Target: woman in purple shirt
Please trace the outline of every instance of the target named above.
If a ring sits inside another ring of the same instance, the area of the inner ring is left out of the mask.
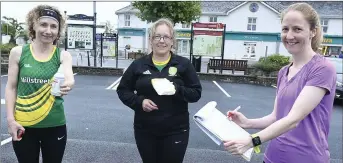
[[[248,149],[254,147],[255,152],[259,152],[259,144],[270,141],[269,145],[265,152],[264,159],[265,163],[330,163],[330,155],[328,145],[328,138],[330,122],[336,86],[336,74],[334,66],[322,56],[316,53],[320,45],[323,38],[318,14],[311,6],[305,3],[298,3],[290,6],[285,10],[281,17],[282,30],[281,35],[284,46],[292,56],[293,60],[292,63],[284,67],[279,71],[274,109],[270,115],[257,119],[247,119],[242,113],[236,112],[230,112],[232,120],[244,128],[261,129],[261,131],[249,137],[233,140],[227,140],[224,144],[226,150],[235,155],[239,155],[243,153]]]

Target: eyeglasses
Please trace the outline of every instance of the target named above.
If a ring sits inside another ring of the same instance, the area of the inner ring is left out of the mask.
[[[172,39],[172,37],[166,36],[162,36],[156,35],[158,36],[153,36],[153,39],[156,41],[160,41],[161,39],[162,37],[164,41],[171,41]]]

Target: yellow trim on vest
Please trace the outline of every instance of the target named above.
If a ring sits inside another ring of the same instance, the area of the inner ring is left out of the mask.
[[[35,60],[41,62],[45,62],[49,61],[52,57],[56,50],[56,46],[53,47],[53,50],[47,59],[43,60],[36,58],[36,57],[33,52],[32,45],[31,43],[30,46],[30,50],[31,54]]]
[[[254,148],[255,153],[260,153],[260,149],[259,146],[261,145],[259,145],[255,147]],[[252,134],[251,137],[254,138],[258,136],[256,134]]]
[[[155,65],[162,66],[160,65],[165,65],[170,61],[171,57],[171,55],[169,55],[168,59],[165,61],[160,62],[155,60],[152,58],[152,60],[154,64]]]

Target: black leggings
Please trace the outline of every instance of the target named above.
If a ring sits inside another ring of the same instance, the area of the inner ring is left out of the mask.
[[[13,147],[19,163],[39,163],[39,159],[40,149],[42,150],[42,157],[44,163],[61,163],[64,154],[67,138],[66,124],[62,126],[47,128],[25,128],[25,133],[23,136],[21,141],[12,141]]]
[[[185,153],[188,145],[189,135],[189,130],[185,130],[179,133],[171,135],[161,136],[157,136],[151,133],[144,131],[135,129],[135,134],[136,144],[139,152],[142,159],[143,163],[182,163],[184,158]]]

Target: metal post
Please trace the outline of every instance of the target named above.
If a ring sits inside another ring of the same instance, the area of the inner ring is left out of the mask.
[[[100,38],[100,55],[101,59],[100,57],[101,62],[101,66],[102,68],[103,56],[103,39],[104,33],[101,33]]]
[[[1,15],[1,11],[0,13],[0,47],[2,44],[2,26]],[[1,48],[0,51],[0,63],[1,61],[0,66],[0,77],[2,73],[1,74],[2,70],[1,66],[2,64],[2,59]],[[0,117],[2,117],[1,112],[2,107],[1,109],[2,104],[0,107]],[[0,9],[1,7],[1,1],[0,3]],[[0,127],[1,125],[1,119],[0,121]],[[0,88],[1,90],[1,86]]]
[[[116,43],[115,45],[115,49],[116,53],[115,51],[116,55],[116,68],[118,68],[118,59],[119,55],[118,44],[118,37],[119,37],[117,32],[115,39]]]
[[[68,45],[68,38],[67,40],[68,34],[68,27],[65,31],[65,51],[67,51]],[[67,11],[64,11],[66,18],[67,16]]]
[[[1,15],[1,11],[0,13],[0,46],[2,46],[2,24]],[[0,75],[1,77],[2,68],[1,70],[2,60],[1,48],[0,51],[0,63],[1,61],[0,66]],[[0,3],[0,9],[1,7],[1,1]],[[0,114],[1,116],[1,111]],[[1,124],[1,120],[0,122]]]
[[[97,20],[96,15],[96,1],[93,1],[93,7],[94,15],[94,19],[93,23],[94,21],[93,32],[93,42],[94,58],[94,67],[96,67],[96,18]]]
[[[221,54],[222,52],[221,57],[221,63],[220,74],[222,74],[223,62],[224,58],[224,54],[225,50],[224,51],[225,46],[225,42],[226,28],[226,24],[224,24],[223,29],[224,27],[223,31],[223,35],[222,40],[223,43],[222,44]]]
[[[190,47],[190,58],[189,58],[192,64],[193,47],[193,37],[194,35],[193,34],[194,30],[193,32],[194,28],[193,30],[194,23],[191,23],[191,32]]]

